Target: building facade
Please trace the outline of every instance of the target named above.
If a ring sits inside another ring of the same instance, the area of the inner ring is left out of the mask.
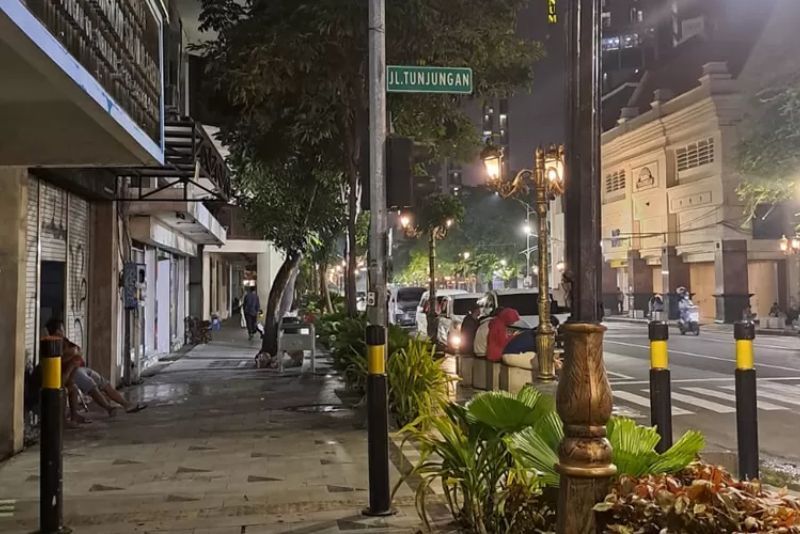
[[[183,2],[161,0],[28,2],[21,0],[0,2],[0,136],[0,179],[5,193],[0,197],[0,273],[0,300],[4,305],[4,320],[0,329],[0,459],[22,449],[26,417],[25,397],[37,394],[26,390],[27,378],[39,360],[39,339],[46,334],[45,325],[52,317],[63,320],[68,338],[81,347],[87,364],[115,384],[137,379],[142,371],[188,342],[184,320],[189,316],[228,318],[244,280],[238,257],[205,252],[226,245],[227,231],[212,212],[232,196],[230,177],[223,154],[207,127],[191,117],[189,104],[192,94],[187,28],[197,28],[197,5],[189,11],[193,20],[182,19]],[[95,46],[98,34],[104,35],[102,46]]]
[[[603,255],[606,265],[603,287],[607,308],[613,308],[618,287],[627,297],[625,309],[646,311],[649,299],[655,292],[665,295],[673,317],[677,311],[675,293],[682,286],[692,293],[704,319],[728,322],[739,320],[748,305],[759,316],[766,317],[773,302],[786,303],[787,287],[786,262],[775,239],[753,239],[751,224],[735,191],[742,180],[736,165],[741,123],[744,113],[744,98],[725,63],[709,63],[704,66],[698,87],[676,97],[656,90],[649,111],[630,119],[621,119],[619,126],[603,134],[603,196],[602,219]]]

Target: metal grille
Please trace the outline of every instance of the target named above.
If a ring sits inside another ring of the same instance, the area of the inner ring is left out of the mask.
[[[708,138],[708,139],[697,141],[677,150],[676,155],[677,171],[681,172],[709,164],[713,163],[715,159],[714,146],[714,138]]]
[[[37,178],[29,175],[28,184],[27,218],[26,257],[26,294],[25,343],[27,358],[34,363],[37,361],[37,349],[38,299],[38,276],[39,254],[38,244],[39,230],[39,204],[38,200],[39,190],[39,182]]]
[[[66,262],[67,218],[67,207],[66,192],[40,181],[40,193],[39,197],[41,222],[41,261]]]
[[[68,291],[66,307],[66,322],[65,326],[68,338],[82,347],[87,347],[88,323],[88,305],[89,289],[88,282],[90,259],[90,204],[83,199],[70,194],[69,203],[68,236]]]
[[[612,174],[607,175],[605,179],[605,190],[606,194],[612,193],[625,190],[626,184],[626,174],[624,170],[620,170]]]

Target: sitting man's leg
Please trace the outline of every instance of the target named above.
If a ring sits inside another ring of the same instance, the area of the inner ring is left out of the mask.
[[[109,416],[114,416],[115,409],[110,405],[105,397],[101,392],[97,384],[90,375],[87,368],[81,367],[82,368],[77,368],[73,374],[73,382],[81,392],[88,395],[102,408],[107,412]]]
[[[73,423],[87,423],[91,422],[89,419],[79,414],[78,411],[80,406],[79,393],[78,387],[73,382],[67,386],[67,388],[70,419]]]
[[[145,408],[146,404],[138,404],[129,402],[127,399],[97,372],[91,369],[87,368],[87,371],[90,376],[98,386],[99,390],[103,392],[109,399],[123,407],[126,412],[130,413],[139,411]]]
[[[519,354],[531,352],[536,352],[535,330],[526,330],[521,332],[508,341],[503,351],[504,354]]]

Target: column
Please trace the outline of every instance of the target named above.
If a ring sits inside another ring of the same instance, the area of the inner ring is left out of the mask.
[[[3,304],[3,319],[0,323],[0,459],[20,451],[23,445],[24,427],[24,382],[26,358],[25,353],[25,315],[27,184],[28,176],[26,168],[0,168],[0,181],[3,185],[3,193],[0,197],[0,273],[0,300]]]
[[[607,261],[602,263],[602,296],[603,308],[609,311],[611,315],[617,315],[617,270],[613,267],[612,267],[610,262]]]
[[[257,254],[257,292],[263,309],[266,309],[266,305],[271,287],[272,275],[271,277],[272,271],[270,264],[271,255],[270,252],[266,252]]]
[[[212,276],[211,261],[210,254],[204,251],[202,254],[202,291],[201,318],[204,320],[210,320],[211,297],[212,285],[211,280]]]
[[[111,381],[115,386],[119,380],[118,357],[118,314],[127,314],[119,302],[118,294],[119,276],[118,267],[119,257],[116,206],[112,201],[94,203],[95,216],[91,236],[91,260],[88,317],[89,330],[88,345],[92,368]]]
[[[673,320],[678,318],[679,314],[678,307],[678,299],[675,291],[680,287],[684,287],[690,290],[690,274],[689,265],[684,262],[678,254],[674,246],[668,246],[662,248],[662,259],[663,293],[665,308],[669,319]]]
[[[198,257],[192,257],[188,259],[189,265],[188,270],[189,300],[188,315],[199,318],[203,316],[204,279],[204,254],[201,250]]]
[[[750,301],[748,273],[747,240],[724,240],[716,243],[715,250],[715,282],[716,322],[731,323],[741,320],[743,311],[748,305]]]
[[[646,315],[648,311],[649,300],[653,294],[653,285],[652,270],[647,264],[646,260],[642,259],[638,250],[630,250],[628,253],[628,284],[629,302],[632,302],[632,310],[644,310]]]

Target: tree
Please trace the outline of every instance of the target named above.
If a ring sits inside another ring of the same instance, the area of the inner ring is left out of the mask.
[[[229,145],[241,144],[251,147],[259,160],[280,160],[300,146],[314,151],[345,178],[348,212],[348,251],[356,250],[359,183],[368,116],[367,65],[367,3],[361,0],[316,0],[310,3],[293,0],[202,0],[201,28],[215,31],[216,38],[199,47],[209,62],[209,75],[226,106],[225,120],[221,126],[221,139]],[[530,86],[534,63],[542,53],[538,44],[519,38],[514,32],[517,14],[528,0],[387,0],[387,58],[390,63],[416,65],[468,65],[474,69],[476,97],[502,95]],[[462,108],[462,97],[443,95],[393,95],[390,101],[396,132],[435,146],[438,154],[463,158],[477,147],[477,132]],[[347,289],[349,312],[355,313],[355,254],[349,254]]]
[[[265,333],[262,345],[262,351],[275,355],[277,351],[278,311],[287,285],[305,253],[321,246],[325,240],[340,233],[344,223],[344,208],[339,190],[340,176],[333,171],[316,168],[313,162],[293,157],[285,163],[267,166],[262,163],[243,158],[234,158],[233,163],[237,186],[247,222],[259,235],[284,253],[285,259],[278,271],[271,287],[265,315]]]
[[[416,229],[419,234],[427,237],[428,241],[429,282],[428,313],[428,334],[431,340],[436,340],[438,330],[436,310],[436,241],[446,238],[448,230],[464,218],[464,206],[457,197],[441,194],[434,194],[427,197],[419,213],[419,218]]]
[[[437,247],[437,255],[440,263],[444,262],[458,264],[460,276],[476,275],[485,280],[487,273],[492,274],[496,268],[495,264],[505,260],[509,267],[524,265],[524,257],[520,253],[525,250],[526,241],[524,235],[519,230],[526,216],[524,205],[512,199],[503,199],[484,188],[464,188],[461,198],[465,212],[464,218],[457,227],[451,228],[447,240],[440,242]],[[399,272],[404,272],[416,254],[427,256],[426,244],[416,241],[398,241],[398,246],[393,252],[393,259]],[[494,258],[491,262],[474,260],[484,259],[488,255]],[[464,252],[469,252],[469,259],[465,262],[462,257]],[[490,264],[490,269],[483,267]]]
[[[769,89],[760,92],[757,96],[754,116],[748,123],[751,132],[739,146],[739,171],[745,178],[738,190],[739,197],[746,203],[746,211],[750,219],[753,217],[758,206],[766,204],[772,205],[795,199],[798,195],[798,179],[800,175],[800,76],[795,74],[788,78],[771,84]]]

